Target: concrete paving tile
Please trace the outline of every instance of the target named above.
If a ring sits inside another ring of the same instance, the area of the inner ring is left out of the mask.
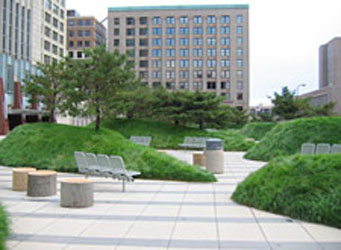
[[[89,227],[93,224],[93,220],[81,220],[63,219],[59,219],[42,230],[41,231],[37,231],[37,234],[51,235],[68,236],[76,236],[78,235]]]
[[[139,249],[144,250],[164,250],[168,248],[164,247],[160,247],[144,246],[118,246],[114,249],[117,250],[137,250],[135,249],[141,250]]]
[[[12,232],[17,233],[34,233],[45,228],[49,225],[55,222],[57,220],[54,218],[31,218],[17,217],[15,218],[11,218],[11,223],[10,227]]]
[[[289,250],[295,249],[300,250],[318,250],[322,249],[321,246],[320,246],[314,242],[270,242],[271,244],[272,249]]]
[[[64,243],[60,243],[58,244],[54,243],[36,242],[22,242],[14,247],[13,250],[38,250],[42,249],[55,250],[60,250],[64,248],[66,244]]]
[[[79,236],[84,237],[106,237],[123,238],[131,226],[134,222],[132,221],[123,222],[121,221],[110,221],[105,220],[101,221],[97,221],[93,224],[88,227],[83,231],[81,233]]]
[[[314,241],[306,231],[297,223],[260,223],[261,226],[267,238],[270,242],[314,242]]]
[[[339,229],[327,226],[310,223],[305,222],[301,222],[301,224],[312,236],[315,240],[321,243],[326,242],[333,242],[341,244],[341,230]]]
[[[231,223],[219,223],[218,226],[219,232],[219,236],[221,241],[251,241],[262,242],[266,241],[259,226],[255,223],[242,223],[235,222]]]
[[[216,241],[217,239],[217,231],[216,224],[215,222],[209,223],[196,223],[180,221],[181,222],[177,222],[173,233],[172,240],[177,239],[188,240],[203,239]]]
[[[142,222],[136,221],[136,223],[134,224],[125,238],[135,238],[154,239],[169,239],[173,229],[175,221],[163,222]]]
[[[153,206],[149,206],[143,211],[142,215],[159,216],[163,216],[161,215],[168,216],[176,216],[178,212],[181,205],[177,206],[167,206],[155,205],[151,205]]]
[[[70,250],[99,250],[99,246],[97,245],[82,245],[72,244],[68,244],[65,248],[65,249]],[[114,250],[115,248],[115,246],[102,246],[101,245],[100,250]]]
[[[181,211],[179,215],[180,216],[185,216],[183,217],[190,216],[203,216],[208,217],[206,216],[213,217],[214,219],[215,215],[215,208],[212,204],[212,206],[208,206],[202,207],[199,206],[194,209],[193,208],[193,207],[188,206],[182,207]]]

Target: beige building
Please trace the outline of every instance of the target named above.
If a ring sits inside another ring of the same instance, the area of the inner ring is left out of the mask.
[[[81,51],[85,48],[93,48],[106,43],[106,30],[105,26],[98,21],[95,17],[91,16],[81,16],[74,10],[67,10],[67,48],[68,54],[71,58],[78,59],[84,58],[84,53]]]
[[[334,110],[336,114],[341,115],[341,37],[336,37],[324,45],[320,46],[319,51],[319,90],[314,91],[300,96],[303,97],[312,97],[311,104],[314,106],[318,106],[326,104],[329,102],[335,102],[336,105]]]
[[[180,89],[192,91],[199,90],[216,93],[225,97],[224,102],[242,109],[249,109],[249,24],[248,5],[186,5],[182,6],[157,6],[108,8],[108,46],[110,51],[117,49],[121,52],[128,52],[136,66],[136,70],[143,83],[152,87],[163,86],[169,89]]]

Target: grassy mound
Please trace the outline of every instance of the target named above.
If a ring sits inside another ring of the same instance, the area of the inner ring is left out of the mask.
[[[232,199],[239,203],[259,209],[281,214],[303,220],[320,223],[336,227],[341,228],[341,155],[334,154],[330,155],[320,155],[308,156],[296,155],[288,157],[282,157],[276,158],[263,168],[253,173],[239,185],[233,194]]]
[[[256,138],[254,139],[259,140],[263,138],[267,132],[269,132],[274,126],[275,128],[276,123],[272,122],[253,122],[245,125],[241,131],[242,134],[246,136],[252,138]]]
[[[341,117],[318,117],[314,118],[298,119],[278,124],[269,132],[265,136],[258,144],[249,149],[245,157],[248,159],[267,161],[275,157],[289,155],[299,153],[302,144],[307,142],[316,143],[341,143]]]
[[[0,142],[0,164],[11,166],[32,166],[41,169],[51,169],[59,171],[72,172],[77,172],[77,167],[74,159],[73,152],[76,151],[99,153],[110,155],[118,155],[122,156],[128,169],[141,171],[141,178],[172,180],[191,181],[209,182],[217,180],[212,174],[202,169],[198,166],[192,166],[161,153],[152,148],[133,144],[118,133],[107,129],[102,129],[96,133],[93,128],[76,127],[64,125],[42,123],[19,126],[8,135],[4,140]]]
[[[237,130],[219,130],[215,132],[209,132],[195,128],[191,128],[173,125],[169,123],[141,120],[116,119],[104,122],[103,126],[109,129],[114,130],[122,134],[126,138],[130,138],[131,135],[150,136],[152,137],[152,141],[151,146],[156,148],[165,149],[179,149],[179,144],[183,143],[185,136],[200,137],[207,137],[220,138],[224,140],[224,146],[226,151],[245,151],[252,147],[254,143],[245,141],[246,137]]]
[[[2,206],[0,204],[0,250],[6,249],[5,248],[5,242],[6,238],[9,234],[9,223],[8,219],[7,214]]]

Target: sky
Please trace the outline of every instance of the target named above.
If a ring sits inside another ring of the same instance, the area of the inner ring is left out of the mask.
[[[171,5],[210,4],[249,4],[249,26],[250,32],[249,36],[250,50],[250,105],[257,105],[261,103],[265,105],[270,104],[269,96],[273,96],[273,92],[280,92],[283,86],[288,86],[290,90],[296,90],[298,85],[303,83],[307,86],[298,88],[300,94],[318,89],[318,48],[333,38],[341,35],[341,0],[220,0],[172,0]],[[170,5],[168,1],[152,0],[127,0],[123,1],[105,0],[66,0],[66,8],[75,9],[82,15],[93,15],[100,21],[107,17],[108,7],[131,6],[137,6]]]

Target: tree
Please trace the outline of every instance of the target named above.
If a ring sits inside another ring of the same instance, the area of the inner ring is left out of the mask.
[[[45,107],[46,110],[49,111],[49,122],[53,123],[56,121],[55,116],[56,109],[57,109],[64,98],[63,95],[66,79],[65,71],[66,67],[66,60],[62,60],[58,62],[52,62],[52,64],[44,64],[38,63],[37,67],[39,74],[30,76],[29,80],[24,80],[25,84],[24,91],[30,95],[30,102],[33,103],[41,102]]]
[[[95,129],[97,132],[100,128],[101,119],[105,115],[109,115],[116,112],[113,109],[113,104],[117,98],[116,98],[123,90],[131,89],[136,84],[135,75],[132,64],[128,63],[128,56],[124,54],[120,54],[116,49],[114,52],[108,52],[103,44],[102,46],[84,50],[85,58],[86,59],[73,61],[70,66],[72,70],[70,73],[73,80],[69,82],[68,90],[69,90],[67,103],[65,103],[64,110],[69,112],[71,115],[94,116],[96,117],[95,124]]]

